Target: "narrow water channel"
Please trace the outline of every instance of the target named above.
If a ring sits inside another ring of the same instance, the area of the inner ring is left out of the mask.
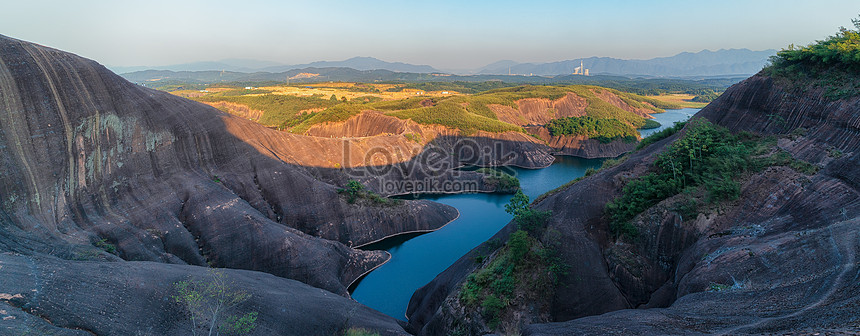
[[[391,260],[369,274],[354,286],[351,296],[359,302],[395,318],[404,319],[407,306],[413,292],[427,283],[467,252],[490,238],[513,218],[503,210],[512,195],[486,194],[460,194],[455,195],[426,195],[420,197],[455,207],[460,211],[460,217],[441,229],[430,233],[397,236],[362,248],[370,250],[386,250],[393,255]],[[523,192],[533,200],[538,196],[583,175],[588,168],[599,168],[605,159],[586,159],[571,157],[557,157],[555,163],[549,167],[535,170],[515,168],[506,168],[506,172],[514,172],[520,181]],[[662,124],[660,128],[642,131],[643,136],[662,130],[677,121],[684,121],[699,109],[681,109],[653,115]]]

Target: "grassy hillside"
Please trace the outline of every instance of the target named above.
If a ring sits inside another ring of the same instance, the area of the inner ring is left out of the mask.
[[[415,85],[408,89],[403,86],[388,84],[332,83],[324,85],[258,88],[254,89],[232,88],[220,88],[209,91],[186,91],[181,95],[203,102],[228,102],[264,112],[259,120],[260,124],[302,134],[312,126],[319,123],[343,121],[364,111],[372,110],[403,119],[410,119],[420,124],[439,125],[461,130],[468,134],[476,131],[499,132],[513,131],[523,132],[522,127],[498,120],[490,105],[499,105],[517,108],[519,100],[533,98],[556,100],[572,93],[585,99],[587,103],[585,110],[587,116],[603,120],[603,124],[614,126],[597,128],[592,137],[618,138],[617,130],[623,128],[622,136],[635,136],[628,131],[645,126],[646,119],[601,99],[601,95],[609,93],[617,96],[628,105],[656,113],[662,112],[664,108],[679,108],[674,104],[626,92],[594,86],[577,85],[573,86],[537,86],[529,85],[497,88],[475,94],[458,94],[454,91],[421,91],[421,89],[438,89],[433,85]],[[602,130],[612,130],[611,134],[603,134]],[[495,86],[488,83],[485,87]],[[221,108],[229,112],[229,108]]]

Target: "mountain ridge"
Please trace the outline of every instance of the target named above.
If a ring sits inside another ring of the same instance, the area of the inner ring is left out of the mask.
[[[440,71],[428,65],[418,65],[401,62],[389,62],[373,57],[358,56],[340,61],[317,61],[309,63],[295,64],[286,64],[270,61],[264,61],[249,59],[227,59],[216,61],[203,61],[160,66],[108,66],[108,68],[118,74],[123,74],[150,70],[173,71],[179,72],[188,71],[223,71],[247,73],[264,72],[276,73],[305,68],[350,68],[361,71],[372,70],[386,70],[398,72],[427,73],[435,73]]]
[[[769,56],[775,54],[776,50],[771,49],[758,51],[743,49],[720,49],[713,51],[707,49],[697,52],[683,52],[670,56],[647,59],[626,59],[596,56],[549,62],[519,62],[511,60],[500,60],[478,68],[461,70],[444,70],[428,65],[419,65],[396,61],[391,62],[368,56],[359,56],[340,61],[318,61],[300,64],[281,64],[277,62],[246,59],[228,59],[217,61],[206,61],[160,66],[113,66],[108,68],[119,74],[124,74],[150,70],[189,71],[224,71],[244,73],[266,72],[277,73],[306,68],[349,68],[360,71],[383,70],[396,72],[425,74],[434,73],[445,73],[461,75],[483,75],[531,74],[546,76],[570,74],[581,60],[592,74],[629,75],[670,77],[685,76],[704,76],[751,75],[757,72],[765,65]]]
[[[777,51],[772,49],[759,51],[745,49],[721,49],[713,51],[707,49],[697,52],[684,52],[668,57],[661,57],[642,60],[592,56],[587,58],[541,63],[524,63],[512,64],[508,61],[499,61],[478,69],[477,74],[523,74],[548,75],[571,74],[581,61],[591,74],[638,75],[671,77],[672,76],[703,76],[726,75],[751,75],[759,71],[767,63],[767,59]]]

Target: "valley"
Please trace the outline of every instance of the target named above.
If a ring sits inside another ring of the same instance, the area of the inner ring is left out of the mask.
[[[860,281],[858,214],[860,210],[860,80],[860,18],[834,35],[805,47],[780,50],[760,72],[746,79],[714,78],[688,79],[569,75],[544,76],[488,75],[444,74],[403,63],[383,63],[417,73],[332,67],[276,69],[260,72],[146,70],[119,76],[94,60],[0,34],[0,311],[0,334],[123,335],[251,334],[256,335],[359,335],[840,334],[860,333]],[[556,64],[510,64],[509,68],[552,70]],[[699,69],[667,57],[667,69]],[[379,64],[378,60],[361,58],[350,61]],[[716,63],[703,71],[729,67]]]

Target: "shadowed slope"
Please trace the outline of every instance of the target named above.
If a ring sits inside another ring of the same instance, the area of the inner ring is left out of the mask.
[[[759,74],[732,87],[696,116],[736,131],[744,130],[777,137],[774,150],[787,152],[794,160],[803,160],[815,170],[801,170],[790,164],[767,167],[741,176],[738,200],[708,205],[696,218],[682,217],[678,205],[684,195],[663,200],[632,219],[639,236],[631,239],[611,239],[604,204],[619,195],[627,182],[647,173],[652,162],[686,131],[659,141],[637,152],[617,166],[606,169],[542,200],[536,208],[554,211],[548,225],[561,243],[559,257],[571,268],[560,278],[551,302],[550,319],[523,327],[524,335],[616,334],[775,333],[816,330],[857,331],[857,287],[858,215],[860,211],[860,168],[857,114],[860,98],[854,97],[834,101],[826,98],[822,89],[796,87]],[[451,308],[465,278],[479,266],[473,261],[477,255],[491,255],[496,248],[484,243],[414,294],[409,309],[410,325],[417,333],[430,334],[452,331],[452,326],[466,325],[481,331],[481,324],[467,321]],[[512,222],[493,238],[504,242],[516,227]],[[533,312],[521,312],[527,321]]]
[[[347,203],[332,186],[317,180],[292,160],[283,159],[277,153],[308,152],[314,140],[273,131],[198,103],[131,84],[96,63],[60,51],[0,36],[0,129],[2,217],[0,250],[29,254],[50,254],[67,259],[148,260],[172,263],[221,266],[259,270],[294,279],[344,295],[348,284],[389,257],[385,253],[353,250],[340,243],[367,242],[400,232],[438,228],[457,216],[455,209],[427,201],[411,202],[385,209]],[[115,246],[115,256],[95,246]],[[371,225],[355,225],[355,218]],[[306,233],[336,241],[315,238]]]

